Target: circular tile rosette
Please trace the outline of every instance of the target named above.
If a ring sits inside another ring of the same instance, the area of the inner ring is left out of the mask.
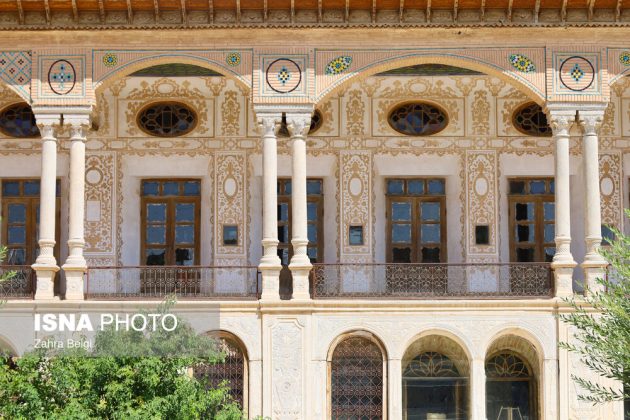
[[[107,67],[115,67],[118,63],[118,58],[116,54],[112,53],[108,53],[104,55],[102,60],[104,65]]]
[[[573,91],[583,91],[589,88],[593,84],[595,77],[595,70],[592,64],[586,58],[578,56],[572,56],[563,61],[559,70],[559,75],[561,83],[567,88]]]
[[[230,52],[226,57],[226,62],[229,66],[234,67],[238,66],[241,62],[241,57],[240,53],[236,52]]]
[[[623,51],[619,56],[619,60],[622,65],[626,66],[630,66],[630,52],[628,51]]]
[[[300,86],[302,79],[302,73],[300,67],[295,61],[285,58],[281,58],[270,63],[266,70],[266,84],[274,91],[280,93],[289,93],[294,91]]]
[[[48,83],[51,90],[58,95],[65,95],[69,93],[74,89],[76,82],[76,72],[74,67],[68,60],[57,60],[50,66],[48,73]]]

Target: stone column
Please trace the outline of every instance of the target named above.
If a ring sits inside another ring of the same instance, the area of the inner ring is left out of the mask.
[[[282,267],[277,251],[278,247],[277,216],[277,141],[276,134],[281,118],[281,113],[272,114],[258,114],[258,124],[262,135],[263,149],[263,234],[262,245],[264,249],[259,268],[262,274],[262,300],[279,300],[279,275]]]
[[[550,114],[550,124],[552,128],[555,145],[555,235],[556,251],[551,266],[554,271],[555,293],[556,297],[566,297],[572,295],[573,291],[572,281],[574,268],[577,264],[574,260],[570,250],[571,240],[571,232],[570,171],[569,140],[569,131],[575,120],[576,110],[555,110],[551,109]]]
[[[40,196],[39,253],[36,262],[31,266],[36,273],[37,279],[35,299],[39,300],[54,299],[54,281],[56,273],[59,269],[54,253],[56,226],[56,182],[57,160],[57,145],[56,132],[60,124],[60,115],[35,115],[42,138]]]
[[[291,136],[292,154],[292,218],[291,222],[293,255],[289,265],[291,271],[293,283],[293,299],[300,300],[310,300],[309,281],[309,275],[312,265],[307,254],[308,237],[307,226],[307,195],[306,186],[307,182],[306,157],[306,136],[310,127],[311,113],[287,114],[287,126]]]
[[[87,264],[82,252],[85,246],[84,231],[85,195],[85,149],[86,133],[89,122],[89,115],[64,115],[64,121],[69,124],[71,129],[70,164],[69,177],[70,181],[69,200],[69,237],[68,241],[69,255],[63,267],[66,278],[66,286],[65,299],[70,300],[79,300],[84,299],[84,275],[87,270]]]
[[[582,267],[585,274],[585,289],[594,291],[602,287],[596,283],[596,279],[603,276],[607,265],[606,260],[598,253],[601,245],[601,214],[600,191],[598,139],[597,131],[603,119],[604,108],[599,109],[578,110],[579,123],[583,132],[583,142],[582,146],[585,188],[585,231],[586,253]]]
[[[384,372],[387,376],[388,379],[387,384],[388,394],[387,398],[388,416],[389,419],[401,419],[403,411],[402,406],[402,364],[401,359],[389,359],[387,368]]]
[[[485,363],[484,359],[474,359],[471,364],[471,370],[470,374],[471,380],[471,387],[470,391],[471,395],[471,420],[486,420],[486,386]]]

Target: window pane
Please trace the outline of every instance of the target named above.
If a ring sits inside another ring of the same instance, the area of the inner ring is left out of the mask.
[[[387,194],[402,194],[403,192],[404,184],[402,180],[389,180],[387,184]]]
[[[25,226],[10,226],[8,229],[8,236],[7,240],[9,245],[20,244],[26,244],[26,230]]]
[[[409,180],[408,183],[408,193],[410,194],[419,195],[424,194],[424,181],[422,180]]]
[[[8,197],[12,197],[18,196],[20,195],[19,188],[19,182],[4,182],[3,185],[3,196]]]
[[[279,242],[284,243],[288,243],[288,226],[284,225],[286,226],[278,226],[278,238]]]
[[[194,225],[177,225],[175,228],[175,242],[178,244],[187,244],[194,243]]]
[[[166,244],[166,230],[164,226],[159,225],[157,226],[147,226],[146,229],[147,243],[152,244]]]
[[[552,262],[556,250],[555,247],[547,247],[549,248],[545,248],[545,262]]]
[[[516,225],[516,242],[534,242],[535,231],[534,224],[530,224],[526,225]]]
[[[154,196],[159,195],[159,184],[160,183],[151,181],[149,182],[143,182],[143,195],[148,196]]]
[[[411,243],[411,224],[393,224],[392,227],[392,242],[397,243]]]
[[[553,179],[549,181],[550,187],[550,192],[551,194],[555,194],[555,183]]]
[[[288,203],[282,203],[278,204],[278,220],[281,221],[288,221]]]
[[[555,225],[553,224],[545,224],[544,227],[544,242],[546,243],[550,243],[554,242],[555,234]]]
[[[510,194],[525,194],[525,182],[523,181],[510,181]]]
[[[189,181],[184,183],[184,195],[189,196],[196,196],[200,194],[200,182],[198,181]]]
[[[440,224],[423,224],[421,227],[421,243],[440,243]]]
[[[440,248],[435,247],[431,248],[423,247],[421,253],[422,251],[422,263],[439,263],[440,261]]]
[[[486,399],[488,419],[505,419],[510,418],[515,419],[531,419],[529,406],[530,404],[530,392],[529,394],[530,385],[529,381],[508,381],[510,380],[498,381],[487,381],[486,390],[487,399]]]
[[[363,226],[350,226],[349,231],[349,244],[353,246],[363,245]]]
[[[285,189],[284,194],[287,195],[291,195],[292,193],[292,187],[291,180],[286,180],[284,186],[285,184]]]
[[[307,217],[308,221],[316,221],[317,219],[317,203],[309,202],[307,204]]]
[[[280,258],[281,262],[281,264],[285,266],[289,264],[289,254],[288,249],[284,248],[285,249],[280,248],[279,250],[278,248],[278,257]]]
[[[322,181],[320,180],[308,180],[307,183],[307,194],[312,195],[320,195],[322,192]]]
[[[535,203],[516,203],[516,221],[533,221],[534,219]]]
[[[223,244],[226,245],[238,245],[238,227],[236,226],[223,226]]]
[[[194,222],[195,218],[195,203],[177,203],[176,206],[176,222]]]
[[[177,182],[164,182],[163,185],[163,195],[179,195],[179,183]]]
[[[317,261],[317,248],[315,247],[308,247],[307,250],[307,255],[309,258],[311,263],[316,263]]]
[[[14,248],[7,250],[7,256],[6,263],[9,265],[26,265],[26,248]]]
[[[422,202],[421,205],[421,220],[426,221],[440,221],[440,208],[441,206],[439,202]]]
[[[601,227],[602,245],[606,246],[611,245],[614,240],[615,240],[615,236],[616,236],[614,232],[609,226],[605,225],[601,225]]]
[[[392,202],[392,220],[397,221],[407,221],[411,220],[411,204],[407,202]]]
[[[408,247],[404,248],[393,248],[392,253],[392,257],[393,263],[410,263],[411,261],[411,249]]]
[[[551,221],[555,220],[555,203],[551,202],[544,202],[543,205],[544,220],[547,221]]]
[[[428,182],[428,193],[431,194],[444,194],[445,192],[445,188],[444,181],[442,180],[431,180],[429,181]]]
[[[189,266],[193,265],[194,259],[194,249],[190,248],[176,248],[175,253],[176,265],[181,266]]]
[[[146,249],[146,265],[165,265],[165,249]]]
[[[516,248],[516,258],[517,262],[534,262],[534,249],[532,248]]]
[[[152,222],[166,222],[166,204],[160,203],[152,204],[147,204],[147,221]]]
[[[26,223],[26,206],[23,204],[8,204],[8,223]]]
[[[27,196],[38,196],[40,193],[40,182],[38,181],[25,181],[23,185],[24,191],[24,195]]]
[[[530,193],[533,194],[545,194],[546,190],[545,181],[530,181]]]
[[[318,242],[317,241],[317,225],[313,224],[308,224],[307,230],[308,238],[309,242],[314,243]]]

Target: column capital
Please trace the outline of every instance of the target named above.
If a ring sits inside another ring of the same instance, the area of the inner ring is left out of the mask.
[[[606,106],[592,107],[582,109],[578,109],[578,123],[580,126],[584,135],[596,135],[603,121],[605,111],[607,104]]]
[[[259,133],[264,137],[276,137],[279,129],[282,118],[281,113],[257,113],[256,118]]]
[[[68,113],[63,115],[63,122],[70,126],[71,136],[71,140],[78,140],[85,141],[86,139],[87,130],[89,129],[91,121],[90,119],[90,115],[86,113]]]
[[[576,109],[555,108],[549,107],[546,112],[548,116],[549,125],[551,126],[554,135],[569,135],[569,130],[576,120]]]
[[[310,129],[312,114],[310,113],[286,113],[287,127],[291,137],[306,137]]]

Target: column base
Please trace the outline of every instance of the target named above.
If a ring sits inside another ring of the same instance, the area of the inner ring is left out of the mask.
[[[597,281],[597,279],[601,279],[605,277],[607,264],[605,261],[601,262],[592,262],[586,261],[581,264],[581,266],[584,272],[584,280],[585,294],[589,294],[604,291],[604,286]]]
[[[568,297],[573,295],[573,275],[574,267],[578,264],[571,259],[566,261],[555,261],[551,263],[552,270],[553,268],[555,292],[555,297]]]
[[[310,293],[309,280],[309,274],[311,270],[312,266],[299,265],[294,265],[290,264],[289,267],[292,277],[293,289],[292,300],[302,300],[306,301],[311,299]]]
[[[84,276],[87,271],[87,266],[78,266],[66,264],[61,268],[63,268],[66,280],[65,300],[85,300],[84,289]]]
[[[279,282],[280,272],[282,268],[281,264],[275,265],[260,264],[259,269],[262,274],[262,286],[261,301],[273,302],[280,301]]]
[[[36,273],[36,282],[34,300],[56,300],[59,298],[54,295],[54,281],[56,274],[60,268],[56,265],[41,264],[36,263],[31,266]]]

